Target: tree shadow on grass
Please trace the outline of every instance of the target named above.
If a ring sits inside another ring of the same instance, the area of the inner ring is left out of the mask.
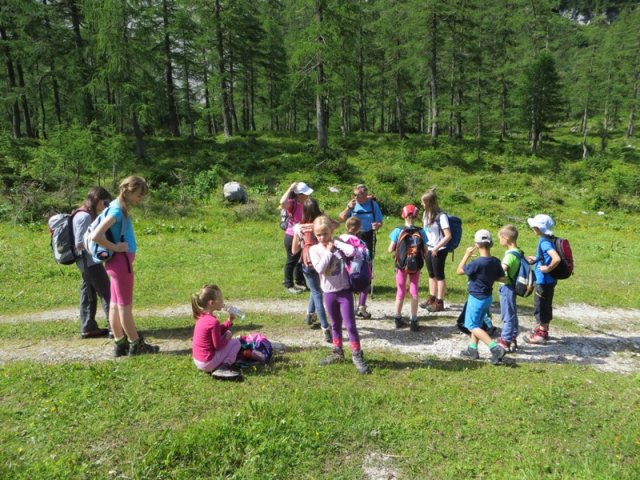
[[[143,333],[147,336],[159,339],[168,340],[188,340],[192,338],[193,332],[193,325],[189,325],[191,326],[166,328],[145,329]],[[264,327],[264,325],[255,323],[239,323],[234,324],[232,331],[234,336],[245,334],[254,331],[258,331]]]

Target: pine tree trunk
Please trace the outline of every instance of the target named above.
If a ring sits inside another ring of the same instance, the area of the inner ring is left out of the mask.
[[[325,81],[324,66],[322,58],[318,58],[316,69],[317,80],[316,109],[317,139],[319,147],[325,151],[328,147],[328,134],[327,127],[328,121],[326,107]],[[322,31],[323,25],[324,5],[324,0],[316,0],[316,20],[319,31]],[[316,40],[319,44],[324,43],[324,40],[320,34]]]
[[[41,82],[38,82],[38,90],[40,103],[41,115],[41,132],[42,138],[46,139],[48,138],[47,134],[46,125],[46,110],[45,106],[44,95]]]
[[[358,77],[358,97],[359,107],[358,111],[359,121],[359,130],[362,132],[366,131],[366,98],[365,85],[364,62],[364,58],[362,42],[364,41],[362,33],[362,28],[360,28],[360,45],[358,55],[358,63],[357,67]]]
[[[207,131],[208,135],[213,136],[217,134],[214,121],[211,112],[211,104],[209,86],[208,70],[205,65],[204,72],[204,84],[205,88],[204,92],[205,102],[206,117],[207,123]]]
[[[640,75],[640,68],[638,64],[638,58],[640,58],[640,54],[636,58],[636,67],[634,73],[633,88],[632,90],[631,105],[628,122],[626,130],[626,137],[628,138],[633,136],[635,132],[635,121],[637,104],[638,94],[638,86]]]
[[[25,92],[26,90],[23,71],[22,66],[20,61],[17,61],[16,64],[20,89],[21,89],[20,98],[22,106],[22,112],[25,124],[26,133],[28,137],[32,138],[36,137],[35,133],[32,127],[31,119],[30,110],[26,94]]]
[[[17,85],[13,63],[13,62],[9,48],[7,44],[8,40],[8,36],[4,27],[0,26],[0,38],[5,45],[1,48],[4,51],[5,61],[7,72],[8,92],[12,92],[17,89]],[[17,98],[12,103],[11,107],[12,133],[14,138],[19,138],[22,136],[21,129],[21,117],[19,104]]]
[[[214,14],[216,29],[216,44],[218,56],[218,70],[221,95],[221,101],[223,121],[223,133],[226,138],[232,137],[230,108],[228,95],[226,74],[222,27],[221,18],[221,7],[220,0],[215,0],[215,10]]]
[[[429,67],[430,67],[430,89],[431,97],[430,101],[431,109],[430,117],[431,127],[431,134],[432,138],[437,138],[439,134],[439,120],[438,97],[437,63],[437,30],[438,20],[436,14],[432,13],[431,17],[430,40],[430,51],[431,55]]]
[[[229,106],[233,123],[233,131],[237,132],[240,131],[236,111],[235,104],[234,91],[235,79],[234,60],[231,53],[230,55],[229,68],[229,80],[228,84],[229,94]]]
[[[189,136],[194,139],[195,136],[195,123],[191,105],[190,75],[189,64],[187,57],[186,45],[186,41],[183,40],[182,50],[184,61],[184,87],[185,97],[186,119],[190,131]]]
[[[142,130],[139,124],[137,113],[133,112],[132,115],[132,123],[135,139],[135,150],[136,156],[140,159],[146,158],[146,153],[144,139]]]
[[[500,99],[500,120],[501,126],[500,141],[505,141],[508,135],[507,117],[508,103],[508,86],[505,78],[503,75],[501,85],[502,85]]]
[[[89,125],[94,120],[94,103],[88,88],[90,81],[90,75],[88,71],[88,67],[83,54],[84,45],[84,41],[81,34],[81,19],[80,14],[76,0],[68,0],[71,17],[72,29],[74,33],[74,37],[77,60],[77,64],[80,69],[80,79],[82,84],[83,98],[83,114],[85,125]]]
[[[173,68],[171,54],[171,41],[169,33],[169,16],[167,0],[163,0],[162,4],[163,12],[163,28],[164,34],[163,45],[163,49],[165,65],[165,85],[167,98],[168,118],[168,125],[170,134],[175,137],[180,137],[180,129],[173,76]]]

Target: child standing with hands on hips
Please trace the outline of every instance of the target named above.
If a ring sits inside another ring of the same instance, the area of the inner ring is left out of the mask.
[[[348,333],[352,352],[352,360],[358,371],[363,374],[371,373],[364,359],[361,347],[359,334],[356,326],[353,294],[350,289],[349,278],[345,266],[345,259],[353,256],[355,252],[353,246],[332,238],[334,223],[329,217],[323,215],[314,220],[314,233],[319,243],[310,248],[309,255],[315,271],[319,274],[321,287],[324,293],[326,309],[331,321],[332,337],[334,348],[331,355],[319,363],[324,366],[330,364],[344,361],[342,333],[342,326],[343,322]]]
[[[193,316],[196,321],[193,332],[192,347],[192,357],[197,368],[207,373],[211,373],[214,378],[225,379],[240,379],[241,373],[231,369],[231,365],[235,362],[241,347],[240,340],[232,338],[231,328],[234,320],[233,309],[229,308],[229,319],[221,324],[218,319],[214,316],[213,312],[222,310],[224,306],[223,294],[217,285],[204,285],[198,294],[193,294],[191,300]]]
[[[461,353],[475,360],[479,360],[478,345],[479,340],[488,346],[492,354],[491,363],[495,365],[500,364],[506,353],[505,349],[496,342],[492,340],[488,333],[481,328],[485,317],[489,312],[492,302],[492,291],[494,282],[504,280],[505,274],[499,259],[490,255],[493,242],[490,232],[484,229],[476,231],[474,238],[475,245],[468,247],[456,271],[460,275],[467,275],[469,279],[468,284],[468,294],[464,325],[471,333],[468,348]],[[478,252],[480,257],[470,263],[466,264],[470,257]]]

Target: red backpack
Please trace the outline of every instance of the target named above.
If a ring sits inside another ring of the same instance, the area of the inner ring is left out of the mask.
[[[300,224],[300,232],[302,236],[303,242],[302,252],[301,257],[301,262],[305,267],[309,268],[313,268],[313,266],[309,256],[309,250],[311,246],[317,244],[317,240],[313,232],[313,223],[308,223],[306,224]]]
[[[555,236],[551,238],[554,248],[561,258],[561,261],[549,274],[557,280],[566,279],[572,275],[574,270],[574,263],[572,251],[569,241],[566,239]]]

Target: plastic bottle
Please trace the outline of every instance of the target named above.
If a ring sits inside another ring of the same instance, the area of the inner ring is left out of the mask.
[[[245,318],[245,314],[242,310],[237,307],[230,305],[231,306],[226,306],[225,309],[231,316],[235,317],[236,320],[244,320]]]

